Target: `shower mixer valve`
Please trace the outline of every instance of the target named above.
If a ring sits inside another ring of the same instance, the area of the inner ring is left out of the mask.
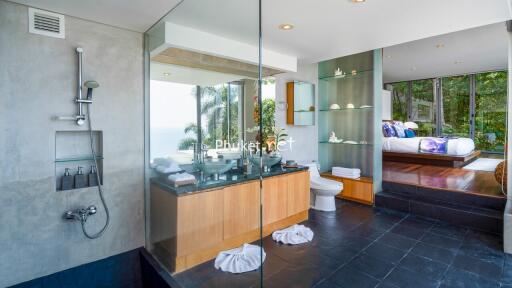
[[[89,216],[96,214],[97,210],[96,206],[92,205],[86,208],[81,208],[73,211],[73,210],[66,211],[64,214],[64,219],[72,221],[77,221],[86,222]]]

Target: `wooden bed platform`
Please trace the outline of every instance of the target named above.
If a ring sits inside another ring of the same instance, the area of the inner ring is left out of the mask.
[[[471,153],[463,156],[458,156],[437,154],[421,153],[410,153],[388,152],[383,152],[383,160],[388,161],[417,164],[450,167],[460,168],[468,164],[477,159],[480,155],[482,151],[476,150]]]

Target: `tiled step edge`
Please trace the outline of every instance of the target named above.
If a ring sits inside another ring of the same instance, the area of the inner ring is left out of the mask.
[[[381,192],[376,194],[375,199],[375,206],[379,208],[383,208],[396,210],[421,216],[441,220],[456,225],[468,227],[470,228],[502,235],[503,227],[503,215],[500,211],[488,209],[482,209],[438,201],[431,201],[412,199],[396,193],[388,192]]]

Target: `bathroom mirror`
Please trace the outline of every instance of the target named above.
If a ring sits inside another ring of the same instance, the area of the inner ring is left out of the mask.
[[[300,126],[315,125],[315,100],[314,85],[310,83],[306,82],[297,81],[287,82],[287,124]]]

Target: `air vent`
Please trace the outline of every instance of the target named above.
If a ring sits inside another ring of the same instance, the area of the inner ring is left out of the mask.
[[[37,34],[64,39],[65,37],[65,25],[64,27],[65,20],[64,15],[54,13],[42,10],[32,8],[28,8],[29,24],[29,33]]]

